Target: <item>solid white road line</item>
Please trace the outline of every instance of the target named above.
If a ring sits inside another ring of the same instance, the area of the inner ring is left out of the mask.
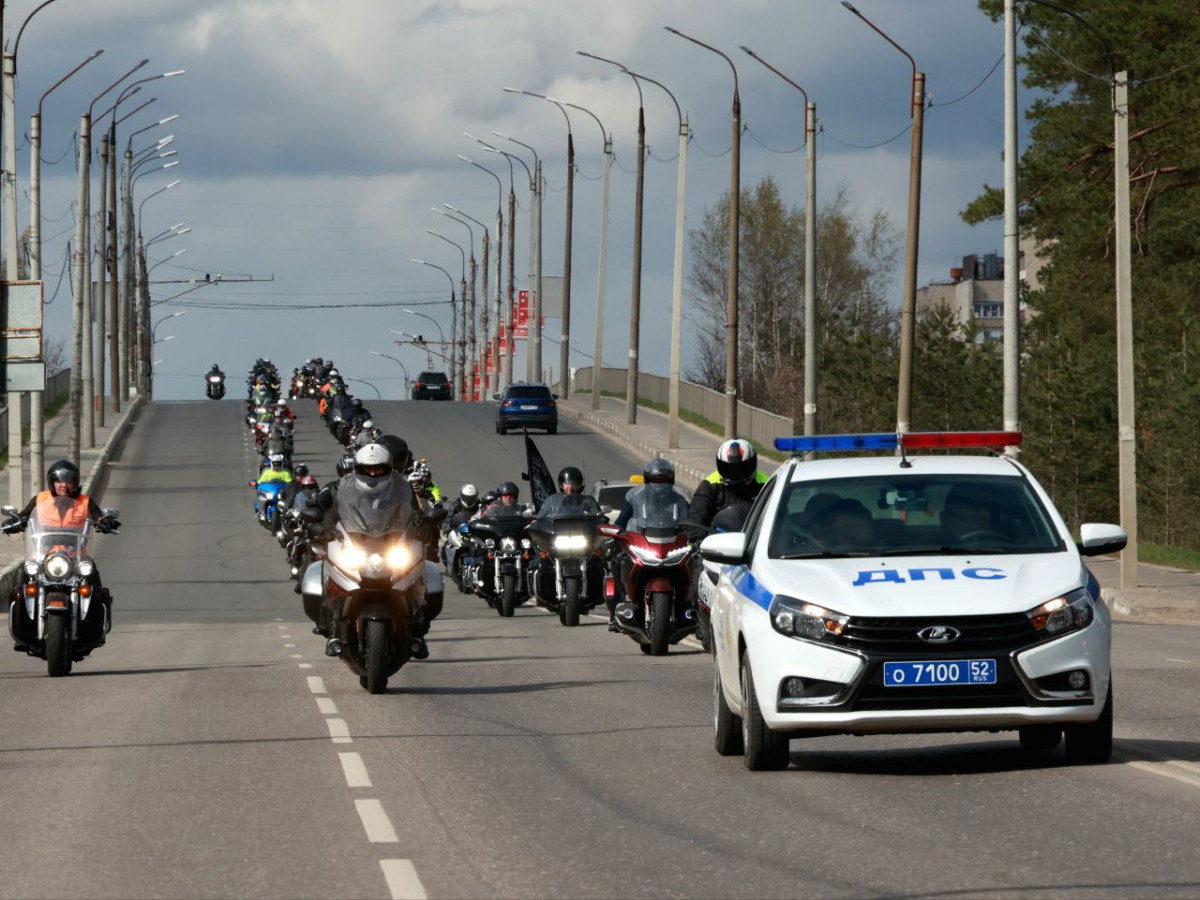
[[[325,720],[333,743],[352,743],[347,724],[343,719],[337,718]]]
[[[1136,760],[1129,760],[1126,764],[1137,769],[1183,782],[1195,787],[1200,787],[1200,769],[1194,774],[1189,774],[1186,766],[1179,766],[1178,761],[1158,762],[1152,762]]]
[[[328,697],[316,697],[316,701],[320,712],[326,715],[337,715],[337,709],[333,700]]]
[[[308,687],[313,694],[326,694],[327,692],[322,677],[318,676],[308,676],[307,679]]]
[[[359,753],[355,752],[339,752],[339,757],[348,787],[353,788],[370,788],[372,784],[368,773]]]
[[[386,859],[379,862],[381,866],[392,900],[426,900],[427,895],[418,877],[414,866],[410,860],[404,859]]]
[[[398,843],[398,838],[390,821],[379,800],[375,799],[355,799],[355,805],[370,843]]]

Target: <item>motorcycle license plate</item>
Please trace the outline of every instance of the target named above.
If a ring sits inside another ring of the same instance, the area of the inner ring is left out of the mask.
[[[959,685],[992,685],[997,683],[997,667],[995,659],[978,659],[972,660],[893,662],[884,662],[883,681],[885,687],[913,687]]]

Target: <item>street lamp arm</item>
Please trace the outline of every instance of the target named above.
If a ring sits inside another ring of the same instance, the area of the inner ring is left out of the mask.
[[[667,31],[719,55],[729,64],[734,78],[734,94],[736,98],[739,94],[738,75],[735,65],[730,57],[720,50],[715,47],[688,35],[670,26],[663,26]]]
[[[45,100],[51,93],[85,66],[103,54],[104,50],[100,48],[80,63],[57,82],[44,92],[39,100],[37,114],[40,120],[42,116],[42,108]],[[48,2],[53,2],[53,0],[48,0]]]
[[[97,124],[111,113],[114,113],[120,101],[118,101],[102,112],[101,114],[94,116],[91,120],[89,131],[89,136],[95,129]],[[128,96],[132,96],[141,91],[140,85]]]
[[[682,130],[684,119],[680,105],[672,92],[662,83],[652,78],[630,70],[627,70],[630,75],[636,79],[644,80],[657,86],[666,92],[672,101],[676,109],[680,130]]]
[[[803,95],[805,104],[809,103],[809,96],[803,87],[798,84],[775,67],[763,59],[748,47],[744,45],[740,45],[741,50],[795,88]]]
[[[917,66],[914,59],[911,54],[902,47],[882,30],[872,22],[847,0],[842,0],[842,5],[849,11],[860,19],[906,57],[912,66],[913,76],[915,81],[917,70]]]
[[[151,98],[130,112],[117,119],[114,111],[114,121],[110,127],[115,132],[115,127],[156,101],[157,98]]]
[[[13,72],[15,76],[17,66],[17,56],[22,35],[25,29],[34,16],[43,9],[56,0],[46,0],[38,6],[27,16],[18,30],[12,53],[13,61]],[[0,12],[2,12],[2,5],[0,5]]]
[[[530,151],[533,155],[536,169],[540,160],[535,148],[516,139],[492,129],[491,134],[509,141]]]
[[[443,206],[455,213],[468,219],[473,222],[481,228],[486,237],[489,233],[488,228],[483,222],[451,205],[444,203]]]
[[[150,59],[144,59],[115,81],[100,94],[95,97],[89,106],[88,111],[88,116],[92,118],[95,104],[119,85],[123,81],[148,63]]]
[[[564,105],[586,113],[596,122],[602,133],[602,142],[607,143],[609,139],[608,133],[605,129],[600,119],[590,110],[577,104],[562,100],[558,100],[547,97],[552,102],[560,102]]]
[[[132,141],[135,136],[156,127],[166,124],[178,118],[179,114],[173,114],[169,116],[152,123],[142,128],[130,133],[127,142],[127,152],[132,152]]]
[[[436,237],[450,244],[460,251],[462,258],[462,269],[463,273],[462,277],[465,282],[466,275],[466,254],[462,247],[454,241],[436,232],[427,229],[426,233]]]
[[[641,86],[636,77],[633,76],[626,66],[616,61],[583,51],[576,51],[578,56],[579,55],[615,66],[625,73],[630,75],[633,79],[639,94],[639,106],[644,106],[644,99]]]

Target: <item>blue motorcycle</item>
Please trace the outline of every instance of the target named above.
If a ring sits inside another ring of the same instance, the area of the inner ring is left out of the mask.
[[[284,482],[271,482],[261,483],[257,481],[249,481],[249,487],[257,489],[255,511],[258,519],[263,526],[273,533],[277,530],[280,512],[278,506],[280,496],[285,486]]]

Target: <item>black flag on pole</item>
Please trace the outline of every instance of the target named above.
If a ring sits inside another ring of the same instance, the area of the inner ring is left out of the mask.
[[[527,476],[530,483],[533,503],[536,509],[540,509],[545,499],[551,495],[557,492],[557,487],[553,476],[535,444],[526,430],[525,435],[525,444],[527,459]]]

